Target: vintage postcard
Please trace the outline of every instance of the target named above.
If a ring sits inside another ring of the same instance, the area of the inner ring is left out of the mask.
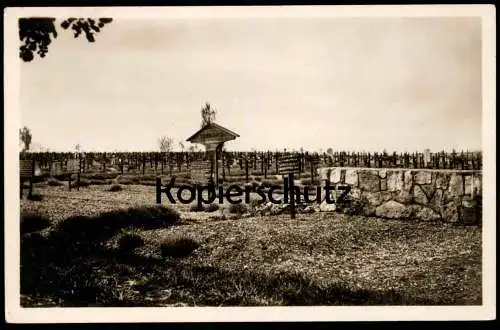
[[[495,59],[495,7],[486,5],[367,6],[8,8],[4,11],[5,73],[5,198],[6,320],[15,323],[258,321],[479,320],[496,318]]]

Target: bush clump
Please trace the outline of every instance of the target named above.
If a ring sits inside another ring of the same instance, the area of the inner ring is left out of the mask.
[[[205,207],[201,204],[196,203],[192,205],[189,210],[192,212],[203,212],[205,211]]]
[[[205,210],[207,212],[214,212],[218,210],[219,210],[219,205],[215,203],[212,203],[208,205]]]
[[[122,191],[123,189],[121,185],[119,184],[113,184],[109,189],[110,192],[115,192]]]
[[[238,203],[240,204],[231,204],[228,210],[230,212],[228,213],[237,214],[243,214],[247,212],[247,206],[244,204],[242,203]]]
[[[198,242],[191,238],[177,235],[171,235],[173,236],[168,236],[162,239],[160,246],[161,255],[164,257],[173,257],[177,258],[181,257],[185,257],[189,255],[201,245]]]
[[[48,218],[44,215],[40,213],[31,211],[21,212],[20,227],[20,231],[22,235],[33,232],[39,231],[46,228],[50,226],[50,222]]]
[[[120,237],[118,241],[118,247],[120,251],[127,252],[131,251],[135,249],[144,245],[144,241],[142,237],[136,233],[130,232],[124,232]]]
[[[99,240],[113,235],[122,229],[127,228],[155,229],[168,227],[177,223],[180,221],[180,214],[174,209],[160,205],[148,206],[132,207],[127,209],[107,212],[94,217],[78,216],[71,217],[59,223],[58,228],[58,232],[66,234],[76,238],[95,240]]]

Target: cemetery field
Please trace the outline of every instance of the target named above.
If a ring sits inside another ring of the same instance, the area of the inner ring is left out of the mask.
[[[57,306],[221,306],[326,305],[481,305],[481,228],[436,223],[390,220],[340,214],[332,212],[299,213],[294,220],[287,214],[253,216],[250,211],[223,205],[218,208],[196,210],[193,205],[155,206],[155,186],[129,184],[120,186],[122,190],[110,191],[111,184],[92,185],[68,192],[68,186],[53,186],[36,183],[34,192],[42,197],[39,201],[22,199],[21,204],[21,304],[25,307]]]

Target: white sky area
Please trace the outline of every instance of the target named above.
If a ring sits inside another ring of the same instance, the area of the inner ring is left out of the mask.
[[[326,149],[357,151],[404,151],[481,149],[481,20],[472,18],[250,18],[142,20],[116,20],[105,26],[92,45],[83,38],[74,39],[71,32],[58,27],[59,35],[50,46],[47,57],[21,64],[21,123],[31,129],[34,143],[55,151],[71,151],[78,142],[84,151],[141,151],[158,150],[158,138],[163,135],[171,137],[177,142],[184,141],[200,128],[200,109],[206,101],[217,109],[217,123],[240,134],[240,138],[225,144],[229,150]]]

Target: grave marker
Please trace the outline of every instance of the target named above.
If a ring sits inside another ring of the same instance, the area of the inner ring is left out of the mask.
[[[211,177],[212,171],[211,172],[212,167],[212,164],[210,160],[206,160],[204,161],[196,161],[191,164],[191,178],[194,184],[195,183],[208,183]]]
[[[24,180],[28,179],[29,181],[29,187],[28,198],[32,198],[33,184],[33,179],[35,172],[35,160],[20,160],[20,197],[22,200],[23,194],[23,188]]]
[[[288,181],[290,189],[290,195],[291,217],[293,219],[295,219],[296,212],[295,207],[295,195],[293,187],[294,187],[294,174],[299,173],[300,175],[301,169],[301,162],[300,155],[290,154],[285,154],[280,157],[279,163],[279,167],[278,172],[283,175],[288,175]]]

